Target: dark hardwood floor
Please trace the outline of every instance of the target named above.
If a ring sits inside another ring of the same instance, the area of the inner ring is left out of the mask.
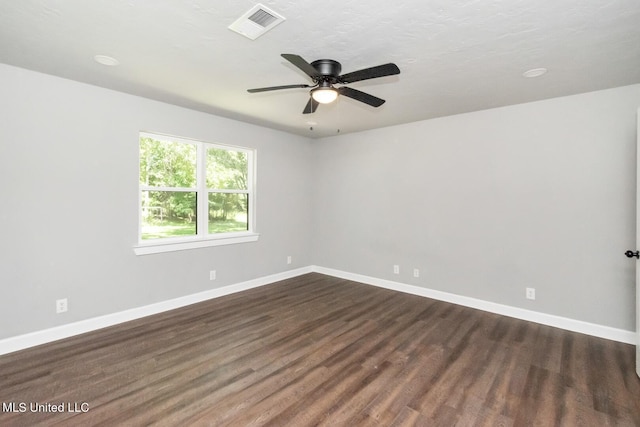
[[[0,357],[0,425],[156,425],[385,426],[423,425],[428,426],[640,426],[640,379],[635,375],[633,346],[552,328],[425,298],[399,293],[318,274],[307,275]],[[64,412],[53,412],[62,402]]]

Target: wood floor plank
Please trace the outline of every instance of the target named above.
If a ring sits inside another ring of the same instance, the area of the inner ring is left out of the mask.
[[[640,425],[640,381],[634,371],[635,347],[407,294],[313,273],[0,357],[0,425],[100,425],[307,426],[495,426]],[[83,403],[86,412],[72,410]],[[63,413],[53,412],[62,404]]]

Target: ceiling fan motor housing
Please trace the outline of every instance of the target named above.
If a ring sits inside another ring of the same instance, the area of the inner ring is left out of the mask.
[[[341,64],[335,60],[325,59],[321,59],[314,61],[310,64],[323,78],[318,81],[327,81],[331,83],[336,83],[341,71]]]

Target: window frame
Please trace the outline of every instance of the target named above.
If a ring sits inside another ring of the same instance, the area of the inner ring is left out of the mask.
[[[138,136],[138,199],[137,208],[138,214],[137,243],[134,247],[135,255],[142,255],[199,248],[257,241],[259,236],[256,230],[256,149],[219,143],[215,143],[153,132],[141,131]],[[196,146],[196,188],[180,187],[167,187],[145,186],[140,181],[140,139],[147,137],[159,141],[189,144]],[[142,198],[143,191],[155,191],[196,192],[196,234],[191,236],[184,236],[170,237],[147,240],[142,240],[142,226],[143,222],[142,207]],[[207,187],[206,177],[207,148],[223,149],[229,151],[239,151],[247,154],[247,190],[227,189],[211,189]],[[246,194],[248,210],[247,214],[248,230],[223,233],[209,233],[209,197],[211,193]]]

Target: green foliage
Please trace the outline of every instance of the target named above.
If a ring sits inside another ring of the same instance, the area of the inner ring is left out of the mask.
[[[142,192],[143,239],[157,238],[182,235],[194,235],[197,210],[197,146],[189,143],[157,140],[149,137],[140,137],[140,184],[150,188]],[[208,208],[209,232],[214,233],[247,230],[248,196],[244,191],[248,189],[248,160],[246,152],[210,147],[206,147],[206,183],[208,191]],[[171,191],[166,187],[179,189],[183,191]]]
[[[246,190],[248,177],[248,160],[245,152],[228,150],[215,148],[207,148],[207,172],[206,179],[208,188],[218,190]],[[248,211],[247,198],[246,194],[212,192],[214,193],[209,193],[209,217],[210,221],[225,221],[236,216],[241,212],[246,214]]]
[[[163,220],[153,224],[147,223],[143,224],[142,237],[143,240],[149,240],[154,239],[187,236],[192,236],[196,234],[196,227],[195,223],[189,223]],[[209,223],[209,234],[243,231],[247,230],[247,225],[246,221],[228,220],[226,221],[217,221]]]
[[[248,211],[247,194],[211,193],[209,193],[209,220],[212,221],[221,220],[226,221],[227,219],[236,217],[240,213],[247,213]]]
[[[146,240],[162,238],[186,236],[192,236],[196,234],[196,223],[190,223],[162,220],[154,223],[144,222],[142,228],[142,239]]]
[[[195,145],[183,143],[160,141],[147,137],[140,139],[140,182],[144,185],[158,187],[172,187],[195,188],[197,183],[196,174],[196,168],[197,150]]]
[[[215,148],[207,148],[207,187],[210,189],[228,189],[243,190],[247,189],[248,165],[247,156],[245,152],[228,150]]]

